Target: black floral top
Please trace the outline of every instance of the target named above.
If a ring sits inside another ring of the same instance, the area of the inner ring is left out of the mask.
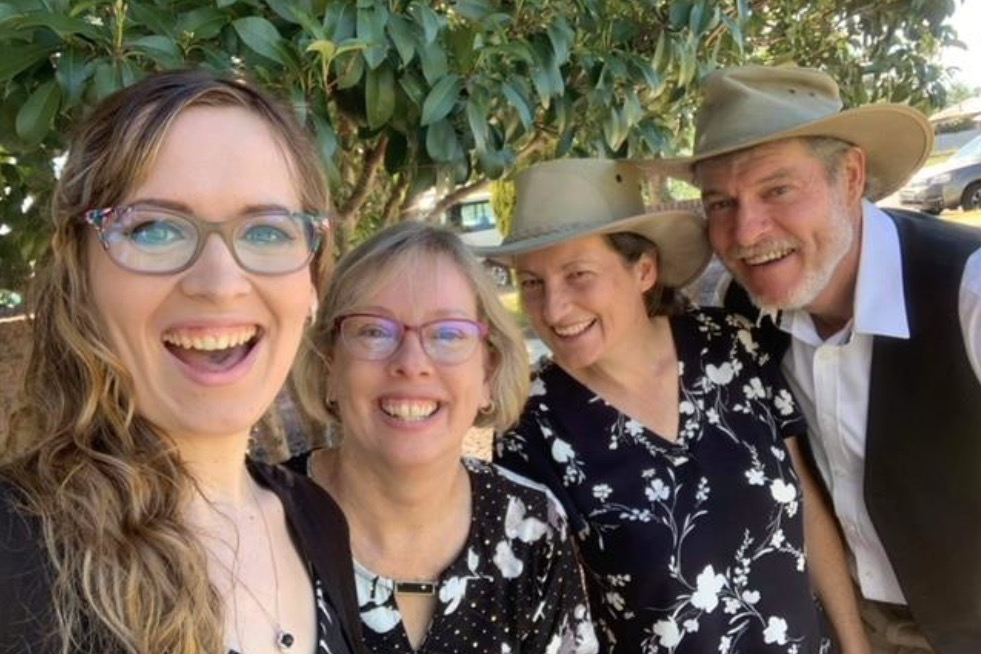
[[[548,360],[537,370],[529,402],[517,428],[496,440],[495,457],[500,464],[548,485],[565,507],[580,544],[594,618],[604,651],[631,654],[639,652],[703,653],[826,652],[831,644],[823,638],[806,568],[800,489],[783,438],[805,433],[805,424],[773,361],[759,348],[754,327],[743,317],[695,308],[670,321],[679,360],[679,435],[675,442],[667,441],[609,405]]]
[[[473,514],[467,543],[455,561],[442,573],[435,587],[438,602],[431,625],[418,652],[428,654],[449,654],[555,653],[586,654],[597,651],[597,643],[590,618],[581,574],[561,509],[549,495],[514,475],[488,463],[464,459],[471,478]],[[356,580],[366,645],[376,654],[412,653],[395,600],[393,581],[376,575],[356,564]]]

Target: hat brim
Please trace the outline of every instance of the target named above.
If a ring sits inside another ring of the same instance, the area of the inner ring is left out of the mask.
[[[693,183],[695,164],[722,155],[780,140],[812,136],[837,138],[862,148],[865,153],[869,174],[877,180],[872,199],[878,200],[895,192],[925,163],[933,147],[933,129],[921,113],[905,105],[882,104],[864,106],[844,111],[790,130],[781,131],[758,138],[736,143],[688,157],[641,161],[634,162],[644,169]]]
[[[514,267],[514,256],[588,236],[625,232],[637,233],[654,243],[658,251],[658,279],[665,287],[680,288],[694,280],[707,266],[712,254],[706,234],[704,221],[694,212],[681,210],[652,212],[599,224],[582,224],[524,239],[510,242],[506,239],[500,246],[472,247],[474,254]]]

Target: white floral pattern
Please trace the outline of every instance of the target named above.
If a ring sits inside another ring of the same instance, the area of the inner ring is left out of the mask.
[[[437,608],[424,641],[416,652],[420,654],[472,653],[477,654],[592,654],[599,651],[581,575],[562,510],[545,491],[508,471],[478,460],[466,459],[473,494],[471,528],[464,550],[437,581]],[[391,580],[378,576],[356,563],[355,576],[365,640],[369,650],[377,654],[413,653],[403,627]]]
[[[805,563],[800,489],[782,438],[804,434],[806,428],[775,365],[758,345],[754,326],[743,317],[714,310],[695,309],[670,320],[679,358],[679,433],[676,442],[663,439],[614,408],[548,361],[535,376],[534,391],[518,427],[496,440],[495,460],[550,487],[565,507],[580,544],[593,611],[604,652],[687,653],[827,652],[831,644],[821,636],[821,621],[810,588]]]

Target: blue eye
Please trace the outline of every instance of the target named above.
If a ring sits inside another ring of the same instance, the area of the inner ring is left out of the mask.
[[[268,246],[287,245],[293,242],[297,238],[291,232],[278,225],[266,223],[259,223],[249,226],[242,235],[241,239],[248,242],[250,245],[263,246]]]
[[[171,220],[162,219],[160,220],[148,220],[130,225],[125,232],[125,236],[128,240],[141,247],[158,247],[169,246],[187,239],[187,235],[181,225]]]
[[[453,325],[437,325],[428,330],[427,336],[429,340],[437,341],[445,343],[455,342],[468,339],[469,335],[465,329],[461,327]]]

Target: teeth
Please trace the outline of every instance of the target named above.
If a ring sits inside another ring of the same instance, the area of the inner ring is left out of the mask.
[[[553,332],[562,337],[568,337],[577,335],[583,332],[592,324],[593,320],[587,320],[575,324],[563,326],[553,326],[552,328]]]
[[[438,408],[439,404],[435,401],[426,401],[384,400],[381,403],[381,409],[387,414],[393,417],[408,421],[418,421],[423,420],[431,416]]]
[[[216,329],[205,332],[201,330],[190,330],[186,331],[176,330],[165,333],[162,338],[164,342],[181,348],[205,351],[212,351],[223,350],[239,346],[249,341],[256,335],[258,328],[254,325],[228,329]]]
[[[750,255],[743,257],[744,261],[751,265],[759,265],[780,259],[792,253],[795,249],[791,248],[782,248],[784,249],[771,250]]]

